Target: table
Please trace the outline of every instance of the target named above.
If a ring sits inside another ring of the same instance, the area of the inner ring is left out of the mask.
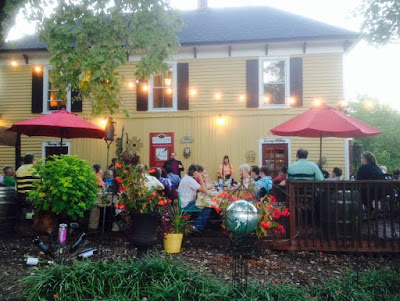
[[[196,207],[203,209],[203,208],[208,207],[216,209],[219,208],[221,202],[224,197],[225,197],[226,193],[225,191],[217,190],[213,189],[211,190],[210,190],[206,193],[202,192],[198,192],[197,195],[196,203]]]

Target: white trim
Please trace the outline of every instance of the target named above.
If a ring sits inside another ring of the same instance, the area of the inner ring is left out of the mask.
[[[350,172],[351,168],[350,163],[350,157],[349,148],[350,144],[353,139],[354,138],[345,138],[344,141],[344,150],[345,168],[345,178],[347,181],[350,177]]]
[[[60,147],[60,144],[61,140],[56,141],[54,140],[48,140],[46,141],[42,141],[42,158],[45,158],[45,148],[48,147]],[[67,141],[63,141],[63,147],[67,147],[68,149],[68,155],[72,154],[71,153],[71,142]]]
[[[152,107],[154,106],[153,91],[154,79],[153,74],[148,82],[148,111],[154,112],[177,111],[177,62],[175,61],[167,61],[169,62],[165,62],[171,67],[172,67],[172,94],[173,92],[172,101],[172,107],[170,108],[156,108]]]
[[[275,57],[263,56],[258,58],[258,62],[259,66],[258,70],[259,72],[258,76],[259,80],[259,102],[258,109],[265,109],[290,108],[289,102],[290,96],[290,57]],[[263,67],[263,61],[284,61],[285,65],[285,104],[271,104],[265,105],[263,102],[264,96]]]
[[[288,146],[288,166],[285,167],[289,167],[291,164],[291,138],[273,137],[262,137],[260,138],[259,139],[259,166],[261,166],[265,165],[262,161],[262,146],[265,144],[287,144]]]
[[[53,70],[53,66],[44,66],[43,69],[43,107],[42,114],[47,114],[57,111],[55,110],[48,110],[48,105],[49,97],[48,93],[49,89],[49,71]],[[67,91],[66,109],[67,111],[71,111],[71,91],[69,88]]]

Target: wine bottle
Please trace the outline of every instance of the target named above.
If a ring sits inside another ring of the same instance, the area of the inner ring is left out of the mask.
[[[71,252],[71,253],[77,250],[77,249],[85,239],[87,235],[86,233],[82,233],[73,245],[70,247],[69,252]]]
[[[39,265],[54,264],[54,261],[47,260],[43,260],[38,258],[32,257],[28,257],[25,264],[34,266]]]
[[[32,244],[33,243],[38,246],[39,249],[45,254],[51,257],[54,257],[54,255],[49,249],[41,240],[39,236],[37,236],[32,240]]]

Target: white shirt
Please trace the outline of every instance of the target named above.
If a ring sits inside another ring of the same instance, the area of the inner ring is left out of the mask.
[[[186,174],[181,181],[178,188],[178,192],[180,196],[182,209],[183,208],[184,208],[192,201],[196,200],[197,192],[197,188],[198,190],[201,186],[202,185],[198,184],[194,178]]]

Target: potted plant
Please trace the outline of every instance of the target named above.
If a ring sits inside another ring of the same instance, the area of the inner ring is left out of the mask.
[[[142,165],[120,164],[116,164],[117,175],[116,180],[119,184],[120,196],[117,208],[122,210],[126,210],[132,221],[132,243],[139,248],[147,248],[157,242],[157,231],[160,215],[164,210],[165,206],[172,201],[166,198],[161,190],[162,187],[155,185],[151,183],[155,178],[148,175],[146,167]]]
[[[162,221],[164,236],[164,249],[166,253],[180,253],[183,237],[184,235],[189,233],[192,229],[192,225],[190,220],[190,216],[181,211],[179,207],[171,205],[166,208],[165,214],[164,212],[163,216]]]
[[[96,199],[98,191],[98,183],[95,173],[87,161],[79,159],[77,156],[65,155],[58,156],[54,155],[45,161],[41,160],[33,167],[39,179],[34,182],[35,189],[31,190],[27,198],[32,201],[35,212],[34,227],[34,230],[40,232],[47,231],[50,225],[45,221],[50,218],[53,228],[57,223],[57,219],[61,217],[76,220],[82,217],[87,210],[91,208]]]

